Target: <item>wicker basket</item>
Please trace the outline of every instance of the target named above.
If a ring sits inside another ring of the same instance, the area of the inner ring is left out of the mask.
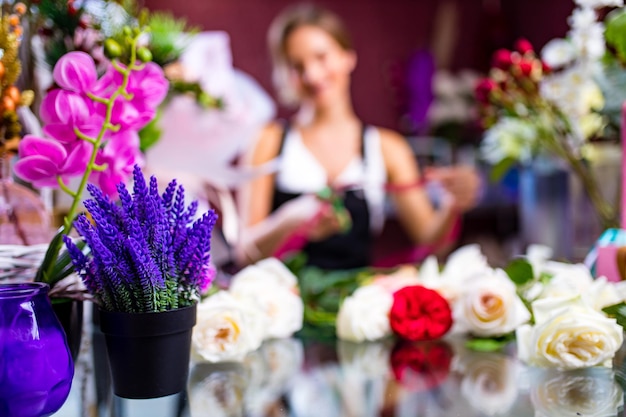
[[[42,244],[38,245],[25,246],[19,245],[0,245],[0,283],[6,283],[32,281],[39,266],[43,260],[48,244]]]

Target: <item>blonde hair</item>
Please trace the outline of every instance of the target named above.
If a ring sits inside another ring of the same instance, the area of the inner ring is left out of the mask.
[[[298,97],[289,84],[289,70],[286,49],[287,40],[296,29],[302,26],[312,26],[322,29],[327,33],[345,50],[353,50],[353,45],[350,36],[343,22],[336,14],[329,10],[313,4],[305,3],[288,7],[275,18],[271,24],[268,33],[267,42],[273,66],[272,79],[280,101],[284,104],[289,106],[296,105],[298,101]]]

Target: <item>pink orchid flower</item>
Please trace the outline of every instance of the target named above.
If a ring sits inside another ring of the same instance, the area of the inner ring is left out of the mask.
[[[146,64],[141,70],[132,72],[129,78],[127,90],[133,97],[128,101],[119,98],[114,104],[111,123],[120,125],[124,129],[130,128],[138,130],[142,128],[154,118],[158,106],[166,96],[169,86],[161,68],[152,62]],[[122,75],[110,65],[105,73],[94,86],[93,93],[101,97],[108,98],[122,82]],[[104,113],[104,105],[98,105],[98,112]]]
[[[98,185],[101,190],[106,194],[114,197],[117,193],[117,184],[121,183],[125,183],[132,174],[134,165],[144,166],[144,159],[139,149],[139,137],[136,131],[130,130],[122,130],[111,137],[103,148],[99,150],[96,159],[96,164],[107,167],[104,171],[94,171],[91,175],[90,180]]]
[[[95,111],[94,103],[85,95],[60,89],[55,89],[48,93],[43,100],[40,109],[40,115],[45,125],[44,130],[45,134],[64,143],[71,143],[78,139],[74,129],[78,129],[81,132],[89,136],[93,137],[97,136],[102,126],[104,119],[104,115]]]
[[[33,135],[26,135],[20,142],[18,147],[19,159],[14,166],[14,171],[18,177],[30,182],[36,187],[57,185],[57,176],[66,177],[82,174],[87,164],[90,150],[87,143],[79,142],[67,148],[54,139],[37,137]]]
[[[89,91],[95,85],[97,78],[96,66],[91,56],[84,52],[74,51],[63,55],[57,62],[53,70],[53,77],[55,82],[63,89],[81,93]]]

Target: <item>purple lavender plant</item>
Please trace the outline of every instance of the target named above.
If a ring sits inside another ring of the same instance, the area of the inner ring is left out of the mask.
[[[103,309],[110,311],[135,312],[149,312],[164,311],[192,305],[199,300],[200,289],[205,288],[212,275],[209,266],[211,233],[218,216],[212,209],[194,221],[197,208],[196,201],[186,207],[184,201],[184,188],[172,180],[161,196],[158,191],[158,184],[154,176],[147,185],[139,166],[134,166],[134,183],[132,196],[123,183],[117,186],[121,205],[116,205],[99,189],[92,185],[87,186],[92,199],[86,201],[85,206],[92,218],[92,223],[84,213],[76,218],[74,226],[91,250],[88,256],[66,235],[64,240],[75,268],[86,287]]]

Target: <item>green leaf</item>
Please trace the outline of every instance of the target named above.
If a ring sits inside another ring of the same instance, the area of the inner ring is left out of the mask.
[[[515,337],[513,332],[509,334],[504,336],[493,338],[473,338],[466,341],[465,346],[469,349],[477,351],[486,352],[492,352],[500,350],[508,344],[513,341]]]
[[[623,327],[626,327],[626,305],[625,301],[620,303],[603,308],[602,311],[609,316],[614,317],[617,321],[617,323]]]
[[[47,283],[52,286],[55,282],[52,282],[52,276],[48,276],[48,271],[52,268],[52,264],[56,263],[62,243],[62,238],[63,234],[62,232],[63,228],[60,228],[55,235],[51,241],[50,245],[48,247],[43,260],[36,274],[35,279],[36,282],[43,282]]]
[[[625,62],[626,58],[626,10],[620,8],[610,13],[605,20],[605,37],[606,41],[616,52],[619,59]]]
[[[532,265],[524,258],[518,258],[513,260],[506,266],[505,271],[509,277],[517,286],[521,286],[533,280],[534,276]]]
[[[159,125],[161,114],[161,110],[158,110],[155,117],[145,126],[139,131],[140,144],[140,148],[141,152],[145,153],[148,149],[158,142],[162,134],[162,130]]]
[[[489,178],[492,182],[496,182],[500,181],[516,162],[516,160],[512,158],[505,158],[492,167]]]

